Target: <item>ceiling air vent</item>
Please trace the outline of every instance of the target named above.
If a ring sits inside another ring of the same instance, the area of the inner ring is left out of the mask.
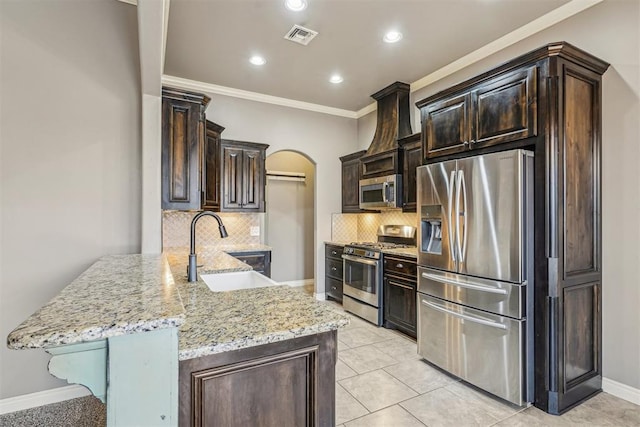
[[[284,37],[286,39],[306,46],[318,33],[318,32],[303,27],[298,25],[294,25],[287,33]]]

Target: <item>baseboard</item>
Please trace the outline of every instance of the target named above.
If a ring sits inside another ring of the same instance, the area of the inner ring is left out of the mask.
[[[602,385],[603,391],[617,397],[628,401],[637,405],[640,405],[640,389],[635,388],[627,385],[607,378],[602,378]]]
[[[90,391],[85,387],[78,385],[71,385],[52,389],[13,397],[4,399],[0,399],[0,415],[32,408],[90,395]]]
[[[286,284],[289,286],[294,287],[298,287],[310,285],[314,285],[315,281],[314,279],[302,279],[304,280],[285,281],[280,283]]]

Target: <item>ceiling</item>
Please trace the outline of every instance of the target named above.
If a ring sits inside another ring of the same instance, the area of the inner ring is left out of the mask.
[[[307,9],[301,12],[292,12],[285,8],[283,0],[172,0],[170,6],[164,74],[181,78],[352,111],[360,110],[372,102],[370,95],[395,81],[414,82],[561,6],[570,0],[310,0]],[[320,33],[307,47],[282,38],[296,23]],[[391,28],[403,33],[403,40],[394,44],[383,43],[382,37]],[[251,65],[248,60],[254,54],[261,54],[268,62],[262,66]],[[339,84],[329,83],[329,77],[335,73],[341,74],[345,80]]]

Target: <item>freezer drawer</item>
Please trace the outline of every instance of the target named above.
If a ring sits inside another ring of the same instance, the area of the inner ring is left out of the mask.
[[[418,291],[425,294],[467,306],[518,319],[525,317],[526,307],[526,283],[520,284],[514,284],[506,282],[477,278],[418,266]]]
[[[421,357],[441,368],[486,391],[520,406],[525,403],[525,322],[487,313],[418,293],[418,352]]]

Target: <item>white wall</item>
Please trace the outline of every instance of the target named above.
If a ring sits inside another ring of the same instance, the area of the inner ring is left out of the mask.
[[[640,3],[636,0],[607,0],[577,15],[412,94],[412,103],[478,74],[519,55],[549,43],[564,40],[610,63],[610,67],[603,77],[603,266],[603,373],[605,377],[636,388],[640,388],[640,286],[638,280],[640,276],[640,183],[638,168],[640,159]],[[359,143],[366,141],[372,119],[373,113],[359,120]],[[414,114],[414,131],[419,130],[419,115]]]
[[[304,156],[296,152],[286,150],[273,153],[266,158],[266,171],[296,172],[305,174],[305,181],[280,180],[267,178],[266,193],[266,239],[265,243],[272,247],[271,278],[279,282],[314,279],[315,253],[314,237],[315,229],[314,221],[315,203],[315,165]]]
[[[315,246],[316,250],[315,265],[316,292],[320,293],[324,292],[324,241],[331,240],[331,213],[341,211],[341,164],[338,157],[357,151],[357,124],[356,120],[229,97],[214,94],[206,112],[207,119],[213,121],[226,128],[222,135],[223,139],[242,140],[270,144],[267,155],[282,150],[295,150],[303,153],[316,164],[316,227]]]
[[[99,257],[106,254],[140,252],[140,96],[136,12],[134,7],[114,0],[20,1],[1,0],[0,5],[1,56],[0,73],[1,106],[0,119],[0,336],[5,339],[9,332],[54,296]],[[0,349],[0,399],[66,385],[47,373],[47,354],[41,350],[14,351],[2,345]]]

